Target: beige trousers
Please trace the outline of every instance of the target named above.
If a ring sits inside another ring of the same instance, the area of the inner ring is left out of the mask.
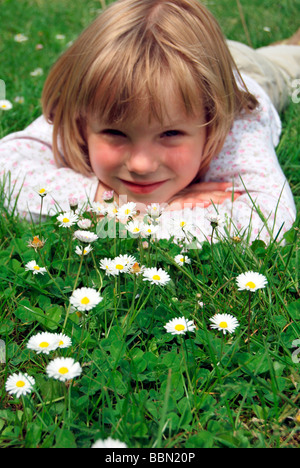
[[[291,96],[297,96],[295,102],[299,102],[300,92],[300,46],[295,45],[276,45],[253,49],[241,43],[228,40],[229,48],[239,70],[257,81],[267,93],[271,99],[276,109],[280,112],[292,101]]]

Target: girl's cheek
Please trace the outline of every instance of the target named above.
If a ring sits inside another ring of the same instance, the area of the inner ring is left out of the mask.
[[[92,167],[97,166],[95,167],[100,167],[104,169],[109,169],[121,165],[122,157],[121,152],[106,145],[97,145],[89,150],[90,159]]]

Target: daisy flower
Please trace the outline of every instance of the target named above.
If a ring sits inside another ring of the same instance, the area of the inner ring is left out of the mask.
[[[73,211],[69,211],[61,214],[57,217],[58,222],[60,222],[59,227],[63,227],[68,228],[72,226],[76,223],[78,222],[78,215],[76,215]]]
[[[213,229],[214,228],[218,228],[223,226],[225,222],[224,218],[220,216],[221,215],[214,213],[210,213],[212,214],[208,214],[205,216],[206,218],[210,223]]]
[[[39,76],[43,75],[43,69],[41,68],[37,68],[31,72],[30,73],[31,76],[36,77],[34,76]]]
[[[25,35],[21,33],[19,33],[14,36],[14,41],[19,43],[24,42],[28,40],[28,37]]]
[[[132,217],[137,214],[136,209],[136,203],[132,202],[129,202],[119,207],[118,214],[118,218],[121,219],[127,219],[130,217]]]
[[[75,290],[72,294],[70,298],[70,304],[74,307],[79,311],[88,311],[92,309],[100,303],[104,298],[100,296],[99,292],[92,288],[83,287]]]
[[[102,195],[102,200],[106,203],[111,203],[113,201],[114,197],[114,191],[112,190],[106,190],[108,191],[104,191],[104,193]]]
[[[44,239],[40,240],[38,236],[35,236],[34,235],[33,240],[28,241],[28,247],[34,248],[35,251],[44,247],[46,241]]]
[[[152,236],[158,231],[159,227],[158,225],[143,223],[142,223],[141,227],[142,235],[147,236],[145,237]]]
[[[99,439],[90,447],[93,448],[106,448],[104,449],[111,448],[128,448],[126,444],[117,439],[114,439],[110,437],[108,437],[108,438],[104,440]]]
[[[106,274],[109,275],[113,275],[115,274],[113,264],[113,260],[105,257],[105,258],[100,260],[99,264],[101,269],[105,270]]]
[[[229,314],[215,314],[212,318],[208,319],[213,323],[210,328],[217,329],[219,330],[217,331],[223,331],[223,332],[225,336],[226,332],[230,333],[233,333],[235,330],[239,325],[237,319],[233,316]]]
[[[60,348],[62,349],[70,347],[72,344],[71,338],[66,335],[62,333],[56,333],[55,336],[57,338],[58,342],[58,348]]]
[[[140,266],[138,262],[135,262],[130,269],[130,273],[137,275],[141,274],[141,272],[142,274],[145,268],[144,266]]]
[[[105,210],[105,214],[110,218],[116,218],[118,214],[119,209],[116,203],[113,202],[106,205]]]
[[[77,224],[81,229],[85,230],[90,228],[92,224],[92,221],[91,220],[87,218],[82,218],[84,219],[79,220]]]
[[[130,221],[129,223],[125,225],[125,227],[127,230],[129,232],[135,237],[139,236],[141,234],[142,230],[142,225],[139,220],[133,220],[135,221]]]
[[[44,197],[51,192],[51,189],[47,186],[42,185],[38,185],[38,186],[33,187],[33,190],[37,193],[42,197]]]
[[[17,96],[14,98],[14,102],[15,102],[19,104],[24,104],[25,100],[23,96]]]
[[[46,269],[45,267],[41,267],[38,265],[37,265],[35,260],[33,260],[29,262],[25,265],[25,270],[28,271],[32,271],[34,275],[36,274],[40,274],[44,275],[45,272],[46,274]]]
[[[249,271],[239,275],[236,279],[237,284],[238,286],[238,290],[247,290],[253,292],[254,292],[258,289],[264,288],[266,286],[267,282],[267,278],[263,275],[259,273],[251,271]]]
[[[11,395],[16,395],[17,398],[32,392],[34,384],[35,384],[35,379],[27,374],[26,372],[25,374],[19,373],[15,373],[8,377],[5,386],[6,391]]]
[[[151,203],[151,204],[147,206],[147,214],[152,218],[157,218],[162,214],[163,210],[163,208],[157,203]]]
[[[91,243],[97,240],[98,238],[99,237],[95,234],[91,232],[83,230],[78,230],[74,232],[74,238],[78,239],[79,241],[87,243]]]
[[[136,260],[133,256],[129,256],[126,254],[122,255],[120,255],[114,258],[111,265],[112,269],[115,273],[116,274],[122,273],[126,273],[129,271],[136,261]]]
[[[77,209],[78,205],[78,199],[75,197],[69,197],[68,201],[69,203],[70,208],[74,211],[74,209]]]
[[[150,267],[152,268],[145,268],[144,272],[143,273],[144,279],[142,280],[146,281],[150,281],[152,285],[153,284],[158,284],[163,285],[167,284],[170,280],[170,276],[169,275],[166,271],[161,268],[158,269],[154,267]]]
[[[186,333],[188,331],[193,331],[196,327],[193,322],[194,321],[187,321],[184,316],[180,318],[175,318],[169,321],[164,327],[168,333],[170,333],[173,335],[178,334],[176,335],[181,335]]]
[[[106,207],[103,203],[97,202],[92,202],[90,206],[90,210],[95,213],[99,215],[105,215],[106,213]]]
[[[0,100],[0,110],[6,110],[4,111],[11,110],[13,106],[11,102],[7,100],[3,99],[5,100]]]
[[[80,256],[84,255],[88,255],[88,253],[90,253],[93,249],[89,244],[88,246],[83,248],[83,249],[78,246],[76,246],[75,251],[75,253],[79,255]]]
[[[44,354],[48,354],[52,351],[58,348],[59,340],[58,338],[55,334],[46,332],[41,332],[36,335],[32,336],[29,340],[27,344],[27,348],[33,350],[38,354],[42,353]]]
[[[47,365],[46,370],[48,377],[56,379],[61,381],[65,381],[70,380],[78,376],[82,373],[82,369],[79,363],[72,358],[63,358],[59,357],[54,359]]]
[[[186,263],[191,263],[191,261],[186,255],[182,254],[179,254],[175,256],[174,259],[177,264],[182,265]]]

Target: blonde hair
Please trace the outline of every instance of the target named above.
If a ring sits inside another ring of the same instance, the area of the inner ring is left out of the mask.
[[[53,146],[56,162],[86,175],[92,174],[85,135],[88,118],[102,120],[109,124],[133,120],[147,108],[150,116],[161,120],[168,107],[165,91],[168,81],[182,100],[187,115],[192,115],[204,107],[206,119],[207,135],[200,175],[206,171],[213,156],[221,150],[236,115],[243,111],[249,112],[256,107],[257,101],[247,90],[232,58],[218,23],[207,9],[196,0],[119,0],[106,9],[79,37],[73,44],[58,60],[51,70],[45,84],[42,96],[43,112],[47,120],[53,124]],[[237,83],[236,76],[243,86],[243,91]],[[62,148],[63,156],[59,151],[58,138]]]

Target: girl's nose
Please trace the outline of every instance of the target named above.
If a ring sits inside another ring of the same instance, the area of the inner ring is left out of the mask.
[[[129,172],[135,173],[140,175],[144,175],[155,172],[158,167],[158,159],[156,155],[154,155],[150,148],[140,147],[132,148],[130,153],[127,158],[126,165]]]

